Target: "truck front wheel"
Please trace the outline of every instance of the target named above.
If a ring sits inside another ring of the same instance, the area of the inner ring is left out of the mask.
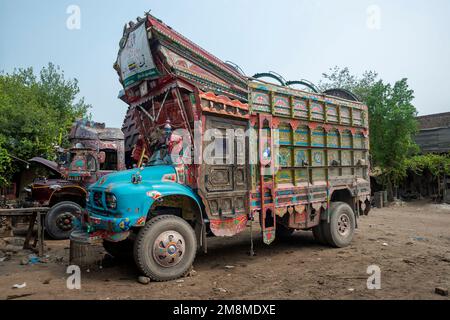
[[[352,209],[347,203],[341,202],[334,202],[330,204],[329,212],[330,216],[329,218],[329,222],[325,221],[322,221],[323,225],[322,226],[323,237],[329,245],[340,248],[348,246],[351,242],[353,238],[354,233],[356,224],[355,217],[354,213]]]
[[[190,269],[195,258],[197,247],[197,243],[194,230],[185,220],[176,216],[166,215],[162,215],[149,220],[143,228],[139,231],[134,244],[134,256],[137,266],[143,274],[156,281],[167,281],[176,279],[185,275]]]

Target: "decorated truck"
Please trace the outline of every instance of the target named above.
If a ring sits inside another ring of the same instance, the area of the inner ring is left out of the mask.
[[[40,177],[36,179],[26,188],[29,205],[46,206],[51,208],[45,217],[45,228],[48,234],[54,239],[68,239],[76,224],[74,220],[77,212],[81,211],[86,201],[86,190],[87,186],[106,174],[125,169],[124,162],[124,136],[120,129],[112,128],[106,128],[104,124],[84,120],[80,120],[73,125],[69,134],[69,141],[72,146],[69,150],[60,150],[58,163],[39,157],[32,158],[30,162],[38,163],[46,167],[53,173],[51,177]]]
[[[274,73],[260,74],[253,77],[246,77],[235,64],[223,62],[148,13],[125,27],[115,68],[124,87],[123,99],[127,102],[140,134],[133,156],[139,164],[138,168],[105,176],[89,187],[87,209],[81,216],[82,228],[71,233],[71,240],[80,243],[94,243],[102,240],[107,251],[116,256],[131,255],[142,273],[157,281],[176,279],[189,271],[198,249],[207,250],[208,236],[229,237],[239,234],[259,221],[264,243],[271,244],[275,239],[288,237],[296,230],[311,230],[318,242],[335,247],[344,247],[351,243],[359,216],[367,214],[370,208],[368,108],[348,91],[337,89],[321,92],[307,81],[285,81]],[[278,80],[279,84],[261,81],[268,76]],[[306,86],[305,91],[293,88],[294,83]]]

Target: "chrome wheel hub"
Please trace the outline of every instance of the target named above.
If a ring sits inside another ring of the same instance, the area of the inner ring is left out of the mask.
[[[341,214],[338,218],[337,222],[337,226],[338,232],[340,235],[345,236],[349,235],[351,229],[351,225],[349,217],[347,214]]]
[[[185,243],[184,239],[182,235],[176,231],[171,230],[161,233],[155,240],[153,246],[153,257],[158,264],[164,267],[172,267],[178,264],[183,258],[185,250]]]

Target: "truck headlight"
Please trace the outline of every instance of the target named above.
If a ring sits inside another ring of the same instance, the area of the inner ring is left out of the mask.
[[[106,193],[105,195],[106,205],[108,209],[112,209],[115,210],[117,207],[117,199],[115,195],[111,193]]]

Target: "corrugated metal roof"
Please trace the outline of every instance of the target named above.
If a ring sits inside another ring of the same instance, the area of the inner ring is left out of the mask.
[[[415,140],[418,145],[423,153],[443,153],[450,152],[450,127],[445,127],[443,128],[423,129],[416,135]]]

